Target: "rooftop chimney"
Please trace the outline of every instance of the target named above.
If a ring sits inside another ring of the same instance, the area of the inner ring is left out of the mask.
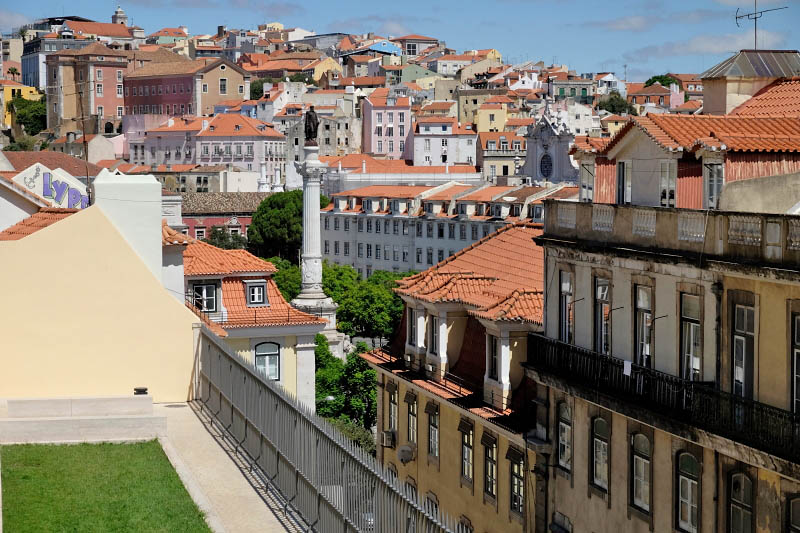
[[[162,186],[153,175],[130,175],[114,174],[103,168],[91,184],[95,206],[99,207],[155,276],[160,280],[162,279],[162,253],[161,230],[162,208],[161,190]]]
[[[222,37],[227,33],[227,29],[226,26],[221,25],[217,27],[217,35],[218,37]]]
[[[260,166],[260,176],[258,182],[257,192],[269,192],[267,180],[266,169],[266,162],[261,161]]]
[[[366,160],[364,159],[362,159],[362,173],[366,173]]]

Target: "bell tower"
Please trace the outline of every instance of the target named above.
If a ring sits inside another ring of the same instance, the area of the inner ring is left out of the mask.
[[[113,24],[121,24],[127,26],[128,24],[128,17],[125,13],[123,9],[119,5],[111,18]]]

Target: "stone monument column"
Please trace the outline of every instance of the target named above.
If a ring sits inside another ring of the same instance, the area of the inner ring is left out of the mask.
[[[332,352],[340,357],[344,356],[343,335],[336,331],[336,310],[338,306],[333,300],[325,295],[322,288],[321,220],[320,211],[320,199],[321,181],[327,166],[318,160],[319,146],[307,144],[304,148],[305,161],[295,165],[303,180],[303,237],[301,263],[302,288],[300,293],[290,304],[303,311],[327,320],[327,326],[322,332],[328,339]]]

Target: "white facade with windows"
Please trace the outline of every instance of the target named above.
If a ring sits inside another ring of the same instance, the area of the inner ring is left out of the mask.
[[[406,159],[412,159],[415,166],[433,166],[459,164],[464,165],[476,165],[477,133],[468,126],[462,127],[454,117],[421,117],[415,122],[410,144],[407,148]]]

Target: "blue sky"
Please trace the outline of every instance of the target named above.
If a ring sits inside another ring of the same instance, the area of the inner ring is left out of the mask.
[[[373,31],[382,35],[417,33],[445,40],[449,46],[460,50],[476,48],[498,48],[507,61],[536,60],[565,63],[579,72],[615,71],[622,77],[625,63],[630,81],[641,81],[653,73],[672,72],[700,72],[740,49],[753,47],[752,22],[743,21],[739,29],[733,20],[738,6],[748,13],[753,7],[753,0],[610,0],[462,0],[458,2],[437,2],[414,0],[399,2],[380,2],[360,0],[333,1],[181,0],[122,0],[121,4],[136,25],[142,26],[149,33],[165,26],[187,25],[191,34],[212,33],[220,23],[232,28],[254,27],[263,22],[280,21],[289,26],[299,26],[321,33],[335,31],[358,33]],[[32,3],[6,2],[0,9],[0,31],[39,17],[74,14],[100,21],[109,21],[118,1],[78,0],[40,0]],[[788,6],[786,10],[765,14],[759,25],[759,48],[800,48],[800,0],[759,0],[759,9]]]

